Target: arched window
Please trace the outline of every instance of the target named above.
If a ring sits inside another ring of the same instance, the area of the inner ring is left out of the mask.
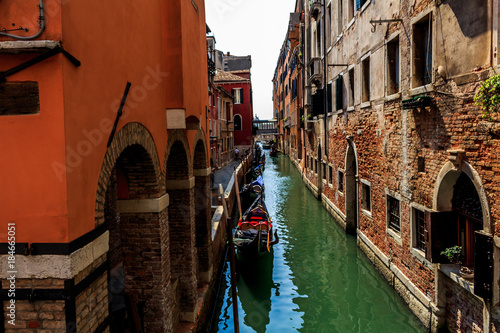
[[[242,120],[241,115],[238,114],[234,116],[234,131],[241,131],[242,129]]]

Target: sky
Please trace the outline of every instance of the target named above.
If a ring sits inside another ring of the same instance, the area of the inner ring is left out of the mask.
[[[294,11],[295,0],[205,0],[206,12],[206,21],[216,40],[216,48],[227,54],[228,50],[232,55],[252,55],[252,67],[251,71],[252,79],[254,116],[256,115],[261,119],[271,119],[273,115],[272,88],[272,81],[278,57],[286,35],[290,13]]]

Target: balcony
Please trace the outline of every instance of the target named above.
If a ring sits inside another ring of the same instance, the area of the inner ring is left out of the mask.
[[[309,63],[309,81],[312,83],[317,85],[321,83],[322,78],[321,63],[321,59],[317,57],[314,58],[313,57]]]
[[[321,0],[309,0],[310,12],[311,17],[312,17],[316,20],[318,16],[321,12],[322,4]]]

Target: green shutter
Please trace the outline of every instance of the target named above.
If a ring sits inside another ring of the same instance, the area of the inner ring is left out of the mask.
[[[447,248],[457,245],[458,236],[457,219],[456,213],[452,211],[444,212],[433,212],[425,211],[426,226],[425,230],[426,238],[426,258],[433,263],[448,263],[448,260],[440,253]]]
[[[327,112],[332,112],[332,83],[328,83],[327,88]]]
[[[493,265],[493,251],[494,247],[493,237],[481,231],[475,231],[474,259],[475,263],[474,264],[474,292],[476,295],[485,299],[492,299],[493,291],[493,278],[494,274]]]
[[[340,110],[343,109],[343,78],[340,74],[336,80],[336,110]]]

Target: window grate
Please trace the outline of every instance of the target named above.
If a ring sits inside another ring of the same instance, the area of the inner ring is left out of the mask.
[[[389,227],[395,231],[399,233],[400,231],[400,211],[399,200],[396,199],[390,196],[387,196],[388,209],[389,223]]]
[[[425,224],[426,226],[425,216],[424,212],[423,212],[419,210],[415,210],[415,224],[416,242],[415,247],[420,250],[424,251],[426,250],[425,233]]]

